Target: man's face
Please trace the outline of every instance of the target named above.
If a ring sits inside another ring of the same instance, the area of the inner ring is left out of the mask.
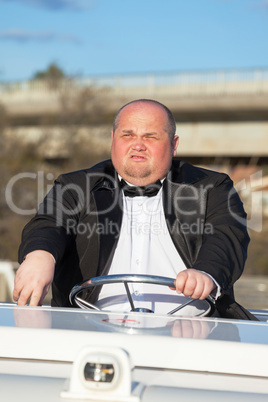
[[[116,170],[122,178],[134,185],[143,186],[154,182],[165,177],[171,166],[172,157],[175,155],[178,144],[178,138],[176,135],[171,143],[167,130],[167,124],[168,118],[165,110],[161,106],[151,103],[139,102],[126,106],[120,113],[118,126],[112,136],[111,158]]]

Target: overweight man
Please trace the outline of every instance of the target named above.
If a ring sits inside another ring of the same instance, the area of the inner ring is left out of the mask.
[[[173,159],[176,154],[179,141],[173,115],[165,105],[153,100],[142,99],[133,101],[122,107],[115,116],[112,133],[111,160],[104,161],[90,168],[62,175],[55,181],[55,185],[45,198],[36,215],[24,228],[19,253],[20,266],[16,274],[13,298],[20,305],[41,305],[52,283],[52,306],[69,306],[69,292],[75,284],[96,276],[125,273],[141,273],[175,278],[173,293],[202,300],[211,295],[215,300],[217,310],[221,316],[248,319],[253,319],[248,312],[234,301],[233,285],[243,272],[249,239],[246,227],[246,213],[229,177],[225,174],[199,168],[185,162]],[[104,288],[87,296],[89,301],[96,303],[112,295]],[[132,290],[140,295],[143,291],[142,286],[138,291]]]

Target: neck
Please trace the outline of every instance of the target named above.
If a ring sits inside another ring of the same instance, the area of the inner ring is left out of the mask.
[[[119,181],[122,179],[128,184],[132,186],[142,187],[150,185],[155,183],[159,180],[162,182],[164,181],[165,177],[161,179],[155,179],[154,181],[149,180],[149,181],[145,179],[144,180],[139,178],[140,179],[132,178],[125,178],[121,176],[118,174]]]

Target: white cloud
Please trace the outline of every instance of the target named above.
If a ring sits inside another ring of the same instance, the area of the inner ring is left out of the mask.
[[[96,2],[96,0],[0,0],[0,2],[3,2],[10,3],[11,1],[25,4],[26,5],[32,6],[49,9],[50,10],[62,10],[64,9],[81,10],[90,8],[94,6]]]
[[[63,42],[76,43],[74,44],[82,43],[79,39],[73,36],[66,34],[62,35],[52,32],[46,31],[48,32],[32,32],[24,30],[18,29],[7,29],[9,30],[0,31],[0,40],[9,40],[22,43],[25,42],[35,41],[42,42],[55,42],[53,41]]]

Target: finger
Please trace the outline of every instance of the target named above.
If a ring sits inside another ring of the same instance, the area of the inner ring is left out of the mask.
[[[18,275],[16,275],[14,282],[13,296],[13,300],[16,301],[19,299],[20,294],[22,290],[22,287],[20,283]]]
[[[29,299],[31,295],[31,291],[24,288],[20,293],[18,298],[17,300],[17,304],[21,306],[25,306],[27,304],[28,300]]]
[[[18,301],[21,289],[15,288],[14,287],[13,294],[13,299],[16,303]]]
[[[196,278],[193,276],[189,276],[186,281],[183,293],[186,296],[195,298],[193,296],[193,295],[195,291],[197,284],[198,283]]]
[[[205,286],[205,282],[204,284],[203,278],[200,278],[200,280],[197,280],[195,288],[191,296],[194,299],[200,299],[202,296],[204,292]]]
[[[184,288],[186,283],[187,277],[188,279],[188,274],[185,269],[185,271],[181,271],[177,276],[175,281],[175,285],[177,293],[179,294],[184,292]]]
[[[213,282],[209,277],[209,282],[206,282],[201,296],[200,295],[200,300],[203,300],[209,296],[214,288],[214,286],[215,286]]]
[[[16,302],[18,302],[21,296],[21,295],[23,288],[22,283],[21,285],[19,281],[17,281],[17,283],[15,285],[13,292],[13,300]],[[22,303],[24,299],[24,298],[22,295]],[[26,301],[27,302],[28,298]]]
[[[202,277],[203,281],[203,290],[199,297],[200,300],[203,300],[209,296],[213,289],[214,289],[215,285],[214,281],[207,275],[206,275]]]
[[[43,301],[49,290],[50,286],[51,285],[47,285],[44,289],[41,297],[39,301],[39,306],[42,306],[43,305]]]
[[[42,305],[39,303],[42,303],[42,292],[38,290],[34,290],[31,296],[29,305],[31,306],[35,306]]]

